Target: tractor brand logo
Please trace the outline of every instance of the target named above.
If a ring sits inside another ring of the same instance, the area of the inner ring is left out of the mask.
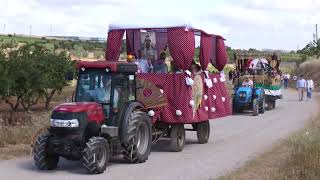
[[[145,88],[143,91],[143,95],[146,97],[150,97],[152,94],[152,90],[148,88]]]
[[[201,106],[203,93],[203,83],[202,79],[200,75],[195,75],[194,80],[194,82],[192,88],[192,100],[194,101],[193,112],[193,119],[195,115],[195,113]]]

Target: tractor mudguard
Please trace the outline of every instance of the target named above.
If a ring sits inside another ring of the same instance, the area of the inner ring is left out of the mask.
[[[121,142],[125,144],[129,143],[124,141],[126,141],[126,132],[128,132],[127,129],[128,126],[127,126],[131,112],[136,109],[139,108],[144,108],[144,107],[141,103],[137,102],[130,102],[126,104],[124,109],[125,109],[122,113],[120,118],[121,118],[119,129],[119,137]]]

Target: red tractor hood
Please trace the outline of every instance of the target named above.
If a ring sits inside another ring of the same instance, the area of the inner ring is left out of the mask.
[[[54,111],[57,112],[68,112],[73,113],[82,112],[86,112],[88,117],[88,121],[91,122],[96,122],[100,124],[105,118],[105,117],[102,106],[100,104],[93,102],[75,102],[71,103],[64,103],[59,105],[55,107]]]

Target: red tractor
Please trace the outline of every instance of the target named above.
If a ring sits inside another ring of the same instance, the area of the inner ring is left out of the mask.
[[[151,144],[160,138],[170,138],[172,151],[182,151],[185,144],[185,130],[197,131],[198,143],[207,143],[210,135],[209,119],[221,117],[231,114],[231,107],[224,84],[219,82],[220,74],[201,74],[179,73],[157,74],[151,73],[137,74],[137,65],[118,61],[123,32],[126,31],[128,37],[132,31],[136,34],[141,29],[115,29],[109,31],[108,40],[108,50],[105,61],[86,62],[81,60],[77,65],[78,71],[77,85],[74,102],[58,105],[53,111],[51,117],[51,125],[47,133],[39,135],[34,147],[34,160],[37,167],[42,170],[56,169],[60,156],[70,160],[80,160],[85,169],[91,174],[103,173],[111,157],[118,155],[123,155],[125,159],[132,163],[141,163],[147,160],[151,150]],[[169,41],[171,37],[169,31],[179,29],[176,35],[181,35],[180,29],[184,32],[187,27],[174,27],[172,28],[148,28],[147,31],[160,32],[168,31],[168,43],[170,48],[174,48]],[[221,46],[222,37],[216,37],[215,46],[206,46],[205,49]],[[188,33],[197,34],[206,32],[188,27]],[[194,81],[196,85],[186,85],[186,79]],[[128,40],[127,51],[132,51],[133,46]],[[185,129],[183,124],[192,124],[192,129]],[[206,82],[211,81],[212,86],[203,84],[204,78]],[[191,64],[192,58],[184,59]],[[213,63],[219,64],[219,57]],[[176,55],[170,50],[173,57]],[[195,98],[193,94],[200,95]],[[183,33],[181,39],[185,39]],[[226,50],[223,44],[222,50]],[[182,66],[181,69],[187,70]]]

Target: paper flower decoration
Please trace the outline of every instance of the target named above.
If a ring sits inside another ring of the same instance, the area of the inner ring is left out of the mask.
[[[217,83],[217,78],[213,78],[213,82],[216,83]]]
[[[217,110],[213,107],[211,107],[211,112],[215,112]]]
[[[195,103],[194,100],[190,100],[189,105],[192,107],[194,107]]]
[[[204,99],[207,100],[208,98],[208,96],[206,95],[204,95]]]
[[[216,98],[216,95],[213,95],[213,99],[216,100],[217,96]]]
[[[181,116],[182,114],[181,110],[176,110],[176,114],[177,116]]]
[[[208,111],[208,107],[206,105],[205,110],[206,111]]]
[[[148,115],[152,117],[156,114],[155,113],[153,110],[149,110],[151,111],[148,111]]]
[[[222,99],[222,102],[225,102],[225,97],[220,98]]]

